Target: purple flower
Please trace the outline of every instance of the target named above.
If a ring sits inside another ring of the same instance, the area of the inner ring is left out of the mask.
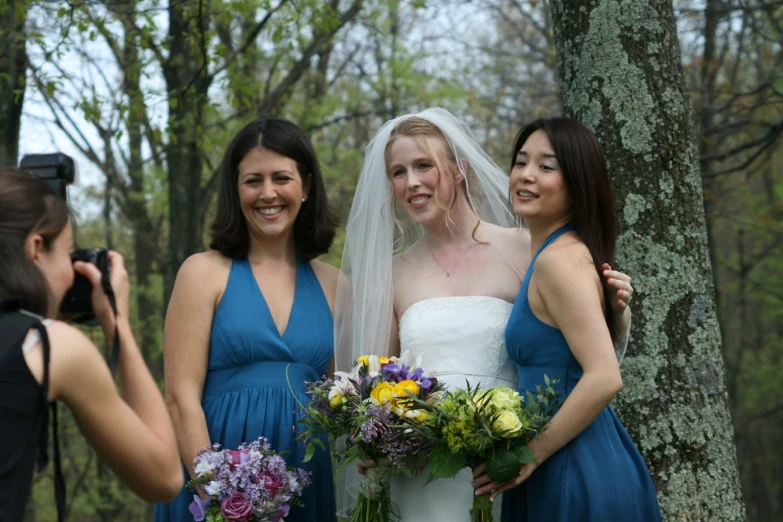
[[[278,522],[288,515],[291,507],[287,504],[282,504],[276,511],[269,514],[270,520],[273,522]]]
[[[206,509],[211,499],[203,499],[198,495],[193,495],[194,500],[189,506],[189,511],[194,517],[194,522],[201,522],[205,520],[206,514]]]
[[[235,493],[224,498],[221,504],[221,514],[228,520],[232,522],[247,522],[251,520],[254,515],[253,507],[244,493]]]

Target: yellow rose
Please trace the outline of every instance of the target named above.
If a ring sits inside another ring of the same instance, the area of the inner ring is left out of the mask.
[[[357,364],[362,364],[360,365],[368,366],[369,362],[369,355],[364,355],[357,358]]]
[[[522,428],[522,423],[517,415],[511,411],[503,411],[498,415],[497,419],[493,422],[492,427],[493,430],[504,438],[514,438]]]
[[[390,361],[389,357],[384,356],[380,356],[379,359],[379,361],[381,365],[385,365],[390,363]]]
[[[404,380],[394,385],[394,391],[398,398],[399,397],[405,398],[411,395],[417,396],[420,390],[420,386],[412,380]]]
[[[371,398],[375,399],[379,404],[385,404],[393,401],[394,397],[394,387],[389,383],[385,382],[381,382],[374,387],[370,394]]]
[[[417,395],[421,387],[412,380],[405,380],[398,383],[394,386],[395,400],[395,405],[407,409],[412,408],[414,404],[409,398],[410,396],[408,392],[413,395]]]
[[[344,400],[344,396],[340,393],[336,393],[334,396],[330,397],[329,402],[330,406],[333,408],[337,408],[343,404]]]

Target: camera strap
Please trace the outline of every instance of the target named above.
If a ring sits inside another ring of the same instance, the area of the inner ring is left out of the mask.
[[[117,322],[117,311],[116,298],[110,283],[108,274],[103,274],[102,279],[102,287],[108,299],[113,312],[115,320],[114,333],[109,362],[111,372],[113,377],[115,376],[118,363],[120,346]]]

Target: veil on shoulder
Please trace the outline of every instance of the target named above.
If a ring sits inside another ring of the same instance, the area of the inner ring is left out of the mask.
[[[347,371],[358,356],[368,354],[387,355],[393,308],[392,262],[395,248],[395,222],[391,207],[392,189],[386,173],[384,153],[392,132],[399,122],[414,116],[431,122],[443,133],[468,184],[468,198],[480,220],[505,227],[513,227],[515,221],[508,202],[509,183],[507,174],[484,152],[467,124],[443,108],[433,107],[416,114],[410,114],[386,122],[366,148],[364,164],[359,178],[346,229],[346,235],[335,305],[335,365],[337,370]],[[338,494],[338,513],[344,514],[354,506],[356,488],[360,478],[354,465],[339,471],[336,487]]]

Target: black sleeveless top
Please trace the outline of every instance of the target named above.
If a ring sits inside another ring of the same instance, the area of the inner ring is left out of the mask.
[[[34,469],[37,461],[39,471],[45,467],[48,457],[49,404],[48,399],[50,348],[46,330],[39,317],[22,312],[8,310],[9,306],[5,305],[0,310],[0,504],[0,522],[18,522],[22,519],[31,488]],[[27,334],[32,329],[37,329],[40,333],[43,346],[44,377],[41,385],[35,380],[26,363],[22,347]],[[65,491],[60,464],[59,448],[57,443],[56,404],[52,403],[51,408],[54,431],[55,477],[55,495],[58,512],[58,520],[63,521],[65,501]]]

